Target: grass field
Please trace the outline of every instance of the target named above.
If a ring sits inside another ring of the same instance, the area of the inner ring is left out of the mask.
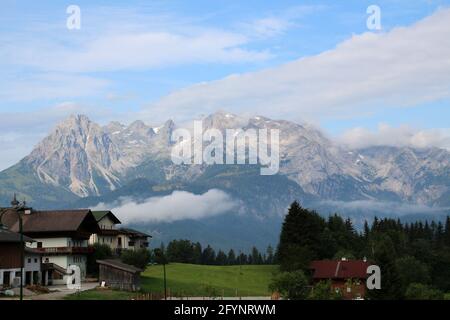
[[[251,296],[270,296],[271,293],[268,288],[274,272],[278,271],[278,266],[263,265],[259,266],[210,266],[172,263],[166,266],[167,282],[168,290],[172,296],[188,296],[192,297],[215,296],[223,296],[231,297],[240,296],[244,297]],[[159,265],[155,265],[147,268],[142,274],[141,283],[142,291],[147,292],[160,293],[164,291],[163,272],[163,267]],[[70,300],[118,300],[129,299],[135,296],[135,294],[113,290],[91,290],[67,297]]]
[[[135,293],[116,290],[94,289],[93,290],[89,290],[74,294],[68,295],[70,296],[65,297],[65,300],[129,300],[136,296]]]
[[[183,264],[179,264],[173,263],[166,266],[167,278],[167,286],[170,290],[171,294],[180,294],[186,296],[210,296],[215,294],[221,296],[223,295],[231,297],[236,296],[236,289],[238,296],[268,296],[271,294],[268,288],[273,273],[279,268],[276,266],[227,266],[210,266]],[[154,291],[158,289],[163,290],[163,270],[162,266],[151,266],[143,273],[142,286],[145,291]]]

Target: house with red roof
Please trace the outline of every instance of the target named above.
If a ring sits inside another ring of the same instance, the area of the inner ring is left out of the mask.
[[[312,272],[313,283],[315,284],[321,281],[330,281],[332,289],[341,294],[344,299],[364,299],[366,294],[366,280],[368,276],[367,269],[371,264],[365,260],[348,260],[344,258],[340,260],[320,260],[312,261],[310,268]]]

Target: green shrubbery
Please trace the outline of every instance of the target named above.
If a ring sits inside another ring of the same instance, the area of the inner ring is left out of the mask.
[[[87,263],[87,273],[93,276],[98,276],[99,271],[99,267],[96,261],[99,260],[108,259],[112,257],[113,255],[111,249],[108,245],[104,244],[95,243],[93,246],[95,252],[89,255],[88,254]]]
[[[144,270],[151,260],[151,254],[149,250],[144,248],[142,248],[138,250],[122,250],[120,258],[122,262],[136,267]]]

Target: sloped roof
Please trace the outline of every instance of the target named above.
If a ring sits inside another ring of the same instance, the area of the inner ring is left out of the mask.
[[[94,217],[89,209],[83,209],[79,210],[65,210],[43,211],[35,211],[33,210],[31,214],[21,214],[23,221],[23,232],[26,233],[53,232],[64,232],[77,231],[85,221],[90,222],[91,228],[97,230],[98,228]],[[3,222],[11,231],[18,232],[19,230],[19,223],[17,215],[11,209],[4,214]]]
[[[0,227],[0,242],[17,243],[21,242],[20,241],[20,234]],[[34,240],[24,235],[23,238],[24,242],[34,242]]]
[[[370,266],[369,262],[361,260],[318,260],[311,263],[311,267],[314,271],[313,276],[314,279],[341,279],[358,278],[363,279],[367,278],[367,267]]]
[[[120,261],[121,260],[111,259],[106,259],[104,260],[97,260],[96,262],[99,264],[106,265],[110,267],[128,272],[133,273],[138,273],[143,271],[144,270],[134,267],[136,266],[126,264]]]
[[[128,228],[120,228],[119,231],[121,233],[128,235],[132,237],[144,237],[148,238],[148,237],[152,238],[152,236],[148,234],[132,229]]]
[[[92,211],[92,213],[94,216],[97,222],[98,222],[106,216],[110,216],[108,217],[116,224],[121,224],[121,221],[111,212],[113,211]]]

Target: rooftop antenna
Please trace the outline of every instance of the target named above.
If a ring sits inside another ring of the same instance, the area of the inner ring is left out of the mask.
[[[14,193],[14,196],[12,201],[11,202],[12,207],[14,208],[18,207],[20,203],[17,199],[16,193]]]

